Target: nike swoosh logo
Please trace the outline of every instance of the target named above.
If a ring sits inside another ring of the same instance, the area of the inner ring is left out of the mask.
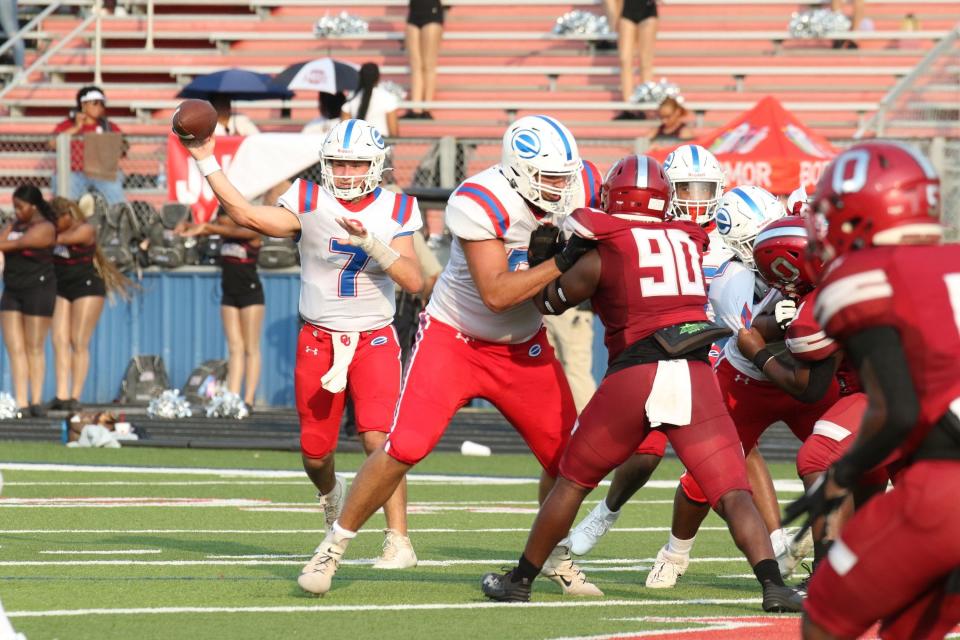
[[[563,584],[568,588],[572,585],[572,581],[564,578],[563,576],[558,575],[558,577]]]

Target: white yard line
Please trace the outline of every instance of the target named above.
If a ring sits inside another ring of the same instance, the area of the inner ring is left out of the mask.
[[[487,609],[505,608],[514,609],[530,608],[535,609],[637,607],[683,606],[694,605],[753,605],[762,602],[759,598],[731,599],[651,600],[583,600],[519,603],[473,602],[464,603],[339,605],[323,606],[319,605],[246,607],[176,607],[77,609],[22,611],[8,611],[7,615],[12,618],[113,615],[242,613],[299,613],[390,612]]]
[[[0,561],[0,566],[9,567],[34,566],[109,566],[113,565],[134,566],[248,566],[299,565],[311,555],[283,555],[228,556],[224,559],[192,560],[138,560],[134,559],[114,560],[76,560],[72,561],[54,560],[8,560]],[[447,560],[419,560],[418,566],[444,567],[469,565],[492,566],[506,565],[514,563],[516,559],[449,559]],[[594,565],[621,565],[642,562],[653,563],[656,558],[583,560],[577,562],[586,567]],[[374,564],[375,558],[345,560],[340,564],[345,565],[364,566]],[[726,562],[743,561],[743,558],[692,558],[691,562]]]
[[[77,465],[34,463],[18,463],[0,462],[0,470],[8,471],[36,471],[74,473],[114,473],[164,475],[208,475],[223,478],[280,478],[303,479],[303,472],[298,470],[243,469],[229,468],[203,468],[159,467],[104,465]],[[539,483],[539,478],[529,477],[507,477],[468,475],[434,474],[421,474],[416,472],[408,474],[408,481],[415,482],[465,485],[526,485]],[[779,491],[801,492],[803,489],[800,480],[775,480],[775,488]],[[646,487],[658,489],[676,489],[677,480],[655,480],[647,483]],[[350,472],[339,474],[345,478],[353,478],[355,473]],[[609,485],[609,481],[603,481],[602,485]]]
[[[42,550],[38,552],[39,554],[62,555],[137,555],[158,554],[162,553],[162,549],[128,549],[106,550]]]
[[[295,535],[304,534],[325,534],[325,529],[319,529],[0,529],[0,535],[45,534],[189,534],[225,534],[262,535],[285,534]],[[505,527],[501,528],[413,528],[408,531],[417,534],[434,533],[529,533],[529,527]],[[625,533],[662,533],[670,531],[670,527],[619,527],[611,529],[610,532]],[[705,526],[699,528],[700,532],[728,531],[725,526]],[[359,534],[383,534],[379,529],[360,529]]]

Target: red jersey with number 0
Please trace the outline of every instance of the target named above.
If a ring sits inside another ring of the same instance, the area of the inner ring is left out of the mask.
[[[652,334],[657,329],[685,322],[705,321],[707,298],[701,260],[709,243],[708,235],[697,224],[682,221],[646,222],[588,209],[580,209],[573,213],[577,233],[595,238],[601,261],[601,274],[597,289],[591,301],[593,308],[606,328],[605,342],[611,362],[629,345]]]
[[[901,375],[910,376],[921,406],[918,424],[900,451],[908,455],[949,408],[960,416],[960,245],[926,246],[901,245],[875,248],[847,254],[835,263],[825,277],[816,296],[814,315],[826,333],[842,343],[855,334],[874,327],[891,326],[899,332],[909,369]]]

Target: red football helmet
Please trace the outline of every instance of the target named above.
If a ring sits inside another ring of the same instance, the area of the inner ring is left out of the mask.
[[[898,244],[937,244],[944,233],[940,221],[940,181],[931,163],[915,148],[900,143],[885,141],[872,141],[857,144],[838,155],[822,174],[812,200],[812,214],[808,219],[811,247],[825,262],[839,255],[872,246]]]
[[[636,216],[654,222],[661,221],[669,217],[673,193],[672,187],[661,165],[653,158],[643,155],[629,155],[617,162],[608,172],[602,185],[601,196],[602,209],[609,214]]]
[[[807,258],[808,232],[804,218],[797,215],[791,215],[771,222],[760,231],[754,243],[753,250],[754,260],[758,271],[767,284],[779,290],[790,297],[801,297],[814,289],[824,264],[818,257]]]

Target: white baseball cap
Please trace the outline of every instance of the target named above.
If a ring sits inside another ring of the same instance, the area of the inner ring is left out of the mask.
[[[101,91],[97,90],[92,90],[81,97],[80,100],[81,103],[87,102],[98,101],[106,102],[106,97]]]

